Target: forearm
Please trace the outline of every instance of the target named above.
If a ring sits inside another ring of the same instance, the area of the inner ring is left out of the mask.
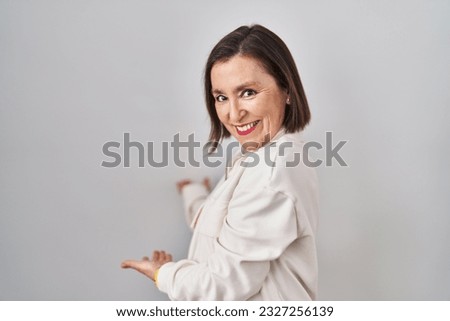
[[[169,298],[173,300],[246,300],[255,294],[259,291],[264,280],[269,271],[270,262],[222,262],[223,258],[213,256],[206,263],[199,263],[189,260],[182,260],[175,263],[168,263],[160,268],[158,276],[158,288],[162,291],[168,294]]]

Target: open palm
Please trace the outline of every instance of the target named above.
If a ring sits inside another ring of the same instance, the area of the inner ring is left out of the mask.
[[[155,282],[155,278],[154,276],[156,271],[164,264],[172,261],[172,255],[167,253],[164,251],[154,251],[151,261],[148,257],[144,257],[140,260],[126,260],[122,262],[121,267],[126,269],[129,268],[133,269],[143,274],[151,279]]]

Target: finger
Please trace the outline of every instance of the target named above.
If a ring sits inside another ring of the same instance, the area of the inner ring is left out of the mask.
[[[180,181],[176,183],[178,192],[182,192],[181,191],[183,188],[185,186],[192,183],[193,182],[189,179],[185,179]]]
[[[153,276],[154,272],[152,269],[152,262],[148,261],[147,261],[125,260],[127,261],[122,262],[122,268],[126,269],[130,268],[140,273],[141,273],[150,278],[153,279]]]
[[[210,181],[208,177],[205,177],[203,181],[204,186],[209,190],[210,190]]]
[[[145,256],[141,259],[144,261],[149,261],[149,257],[147,256]]]
[[[155,250],[153,253],[152,260],[153,261],[158,261],[160,257],[160,252]]]
[[[179,181],[176,183],[177,187],[181,187],[189,182],[189,180],[185,179],[180,181]]]
[[[187,179],[183,179],[178,181],[175,183],[178,185],[185,183],[185,182],[190,180]]]
[[[137,265],[137,263],[140,261],[130,260],[126,260],[122,262],[121,265],[122,268],[131,268],[135,269]]]
[[[162,251],[161,254],[162,254],[159,260],[162,264],[162,262],[167,262],[167,256],[170,254],[165,252],[166,251]]]
[[[166,254],[164,256],[160,258],[160,263],[162,263],[163,264],[168,262],[172,260],[172,255],[168,253],[164,253]]]
[[[166,257],[166,252],[164,251],[160,251],[160,256],[158,260],[159,263],[164,262]]]

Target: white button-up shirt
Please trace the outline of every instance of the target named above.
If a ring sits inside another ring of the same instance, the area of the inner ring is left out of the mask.
[[[194,231],[187,259],[164,264],[160,269],[158,276],[158,288],[167,294],[171,300],[315,300],[317,295],[317,281],[318,273],[315,238],[319,208],[317,175],[314,168],[308,167],[302,161],[304,143],[301,139],[301,133],[285,134],[283,128],[269,143],[252,153],[234,155],[232,166],[209,195],[203,184],[191,184],[184,187],[182,192],[185,203],[186,218]]]

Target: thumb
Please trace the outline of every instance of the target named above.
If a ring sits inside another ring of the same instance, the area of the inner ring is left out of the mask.
[[[121,263],[121,267],[125,269],[131,268],[143,274],[153,280],[154,271],[153,267],[153,263],[147,259],[148,260],[135,261],[137,260],[126,260]]]
[[[121,267],[126,269],[127,268],[132,268],[136,270],[138,270],[142,268],[142,263],[145,263],[141,261],[131,260],[126,260],[121,263]]]
[[[208,190],[212,190],[211,189],[210,179],[207,177],[206,176],[203,180],[203,184]]]

